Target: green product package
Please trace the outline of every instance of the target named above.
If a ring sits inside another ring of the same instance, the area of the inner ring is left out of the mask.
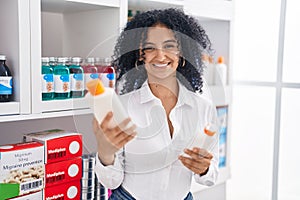
[[[19,194],[20,188],[19,190],[20,184],[14,184],[0,183],[0,200],[6,200],[4,199],[15,197],[19,195]]]

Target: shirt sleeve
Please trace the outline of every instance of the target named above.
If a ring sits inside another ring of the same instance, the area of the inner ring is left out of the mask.
[[[115,189],[119,187],[123,181],[124,175],[124,167],[123,162],[124,164],[124,159],[123,150],[121,150],[115,154],[115,159],[113,164],[111,165],[104,166],[101,162],[98,156],[98,152],[96,155],[95,170],[95,172],[100,183],[107,188],[111,189]]]
[[[199,174],[194,174],[194,178],[196,182],[203,185],[210,186],[215,185],[217,180],[219,169],[218,170],[219,157],[218,152],[215,152],[215,149],[218,150],[218,145],[216,145],[213,152],[210,152],[213,154],[213,158],[209,167],[208,172],[204,175],[200,176]]]
[[[194,178],[197,183],[202,184],[207,186],[211,186],[216,184],[217,179],[219,171],[218,164],[219,166],[219,132],[215,133],[217,134],[214,141],[213,142],[214,144],[210,150],[210,152],[213,156],[212,160],[207,173],[206,174],[201,176],[198,174],[194,174]],[[217,118],[217,113],[216,108],[212,103],[209,107],[208,112],[206,117],[211,123],[215,123],[218,128],[220,124]]]

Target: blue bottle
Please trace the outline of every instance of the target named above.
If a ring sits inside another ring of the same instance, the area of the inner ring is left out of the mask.
[[[57,66],[55,66],[54,71],[54,83],[55,93],[54,95],[55,99],[66,99],[70,98],[70,72],[68,67],[67,67],[65,63],[66,59],[63,57],[59,57],[57,62]]]
[[[47,57],[43,57],[41,58],[42,64],[42,100],[53,100],[54,98],[54,84],[53,69],[54,68],[49,65],[49,58]]]
[[[8,102],[12,100],[12,96],[13,86],[12,82],[13,80],[12,75],[8,67],[5,62],[6,62],[6,56],[4,55],[0,55],[0,102]]]

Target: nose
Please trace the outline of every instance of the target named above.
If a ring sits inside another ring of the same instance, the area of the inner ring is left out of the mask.
[[[164,50],[160,48],[158,49],[156,49],[156,56],[155,56],[157,60],[162,61],[166,58],[166,55]]]

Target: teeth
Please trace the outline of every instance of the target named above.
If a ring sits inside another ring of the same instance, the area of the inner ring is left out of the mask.
[[[156,67],[165,67],[169,64],[167,63],[165,64],[152,64]]]

